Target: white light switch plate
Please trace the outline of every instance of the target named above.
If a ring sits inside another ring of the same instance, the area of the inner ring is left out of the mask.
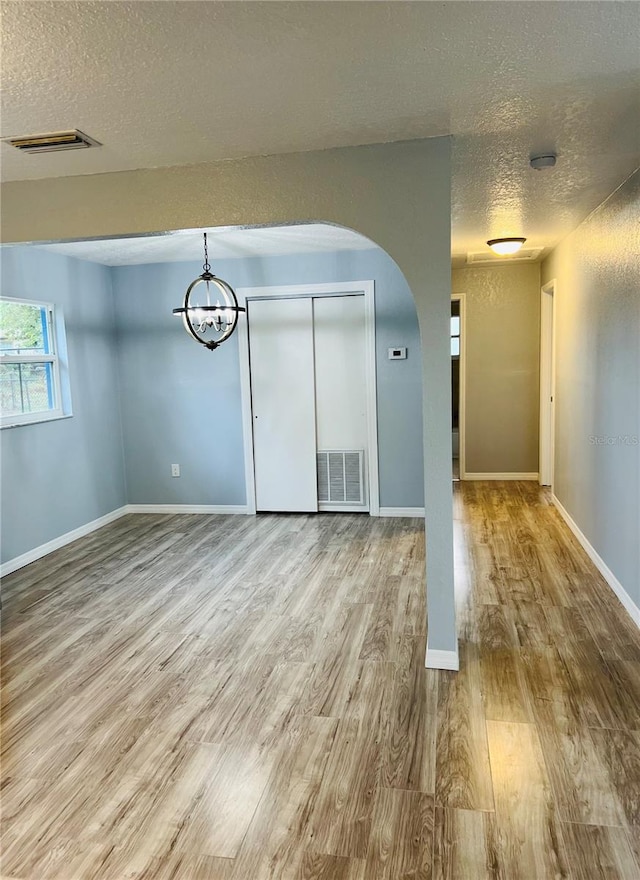
[[[407,359],[407,347],[396,347],[394,348],[388,348],[388,357],[390,360],[397,359]]]

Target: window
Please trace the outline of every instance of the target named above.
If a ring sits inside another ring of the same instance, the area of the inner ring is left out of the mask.
[[[460,318],[458,314],[451,317],[451,329],[450,333],[451,337],[451,357],[459,357],[460,353]]]
[[[63,417],[59,363],[57,350],[54,308],[52,304],[1,298],[0,303],[0,405],[2,426],[17,425]]]

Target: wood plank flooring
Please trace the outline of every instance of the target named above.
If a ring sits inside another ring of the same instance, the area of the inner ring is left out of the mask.
[[[272,516],[129,516],[7,577],[3,585],[2,879],[11,880],[446,880],[638,880],[640,876],[640,634],[538,487],[531,483],[477,483],[455,485],[455,540],[461,659],[460,673],[425,670],[424,528],[421,520],[375,519],[360,515]]]

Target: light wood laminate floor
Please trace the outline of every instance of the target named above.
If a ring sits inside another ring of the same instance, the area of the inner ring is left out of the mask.
[[[424,535],[421,521],[346,515],[230,517],[130,515],[6,578],[4,584],[3,839],[2,878],[25,880],[528,880],[559,878],[575,880],[637,880],[640,876],[640,634],[537,486],[531,483],[459,483],[454,490],[461,666],[459,674],[425,670]]]

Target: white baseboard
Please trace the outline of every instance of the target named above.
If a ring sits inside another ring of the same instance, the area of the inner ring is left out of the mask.
[[[425,668],[455,671],[459,671],[459,655],[457,650],[453,651],[432,649],[427,646],[425,664]]]
[[[318,512],[343,513],[356,513],[369,514],[369,508],[362,505],[335,504],[327,503],[318,503]]]
[[[246,515],[248,511],[247,505],[201,505],[179,504],[127,504],[127,513],[136,514],[235,514]]]
[[[461,479],[466,481],[485,480],[507,481],[511,480],[516,481],[538,481],[539,477],[539,473],[519,473],[515,472],[499,473],[495,472],[489,473],[470,473],[468,472],[461,476]]]
[[[425,514],[425,510],[424,507],[379,507],[379,516],[384,517],[417,517],[424,518]]]
[[[592,545],[554,493],[552,499],[554,505],[583,548],[618,598],[637,626],[640,628],[640,609],[635,603]]]
[[[0,576],[5,576],[71,543],[76,540],[93,532],[129,513],[128,506],[123,506],[101,517],[83,525],[27,552],[6,562],[0,566]]]

